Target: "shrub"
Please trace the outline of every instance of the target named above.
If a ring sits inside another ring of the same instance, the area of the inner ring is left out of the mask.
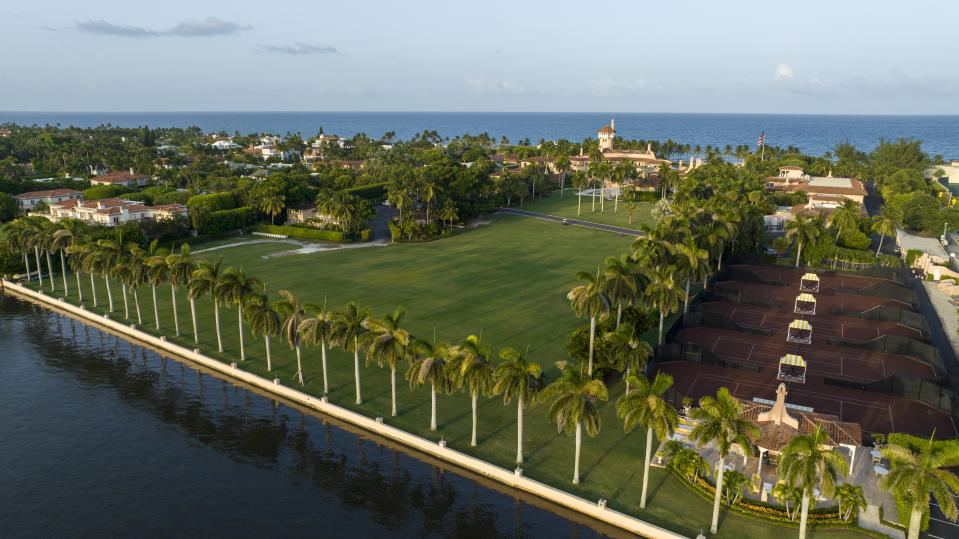
[[[658,191],[639,191],[637,199],[640,202],[645,202],[654,203],[659,200]]]
[[[907,251],[906,262],[907,267],[911,267],[913,264],[923,253],[921,250],[914,249],[910,249]]]
[[[114,197],[128,191],[125,187],[117,185],[98,185],[86,189],[83,191],[85,200],[99,200]]]
[[[204,207],[210,211],[215,212],[223,210],[230,210],[236,208],[236,202],[234,196],[231,192],[222,192],[203,195],[197,195],[189,198],[187,204],[191,209]]]
[[[205,234],[215,235],[247,227],[255,223],[257,216],[257,211],[247,206],[237,208],[212,212],[205,216],[199,231]]]
[[[153,200],[154,205],[173,204],[187,204],[187,201],[193,196],[190,192],[172,191],[155,196]]]
[[[345,194],[350,194],[366,200],[377,202],[384,200],[386,198],[386,194],[388,182],[381,182],[371,184],[353,187],[339,191]]]
[[[124,194],[122,198],[129,200],[138,201],[142,202],[146,205],[153,205],[153,200],[151,196],[144,192],[137,192],[133,193],[128,193]]]

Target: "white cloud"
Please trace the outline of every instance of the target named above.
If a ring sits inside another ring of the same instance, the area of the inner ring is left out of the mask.
[[[293,45],[257,45],[257,52],[274,53],[278,53],[292,55],[299,55],[322,54],[320,55],[336,54],[339,52],[336,48],[328,44],[320,45],[312,45],[299,42]]]
[[[792,67],[784,63],[780,63],[776,68],[773,79],[783,81],[792,80],[795,78]]]
[[[106,35],[140,38],[165,36],[202,37],[232,34],[242,30],[251,29],[250,25],[245,26],[211,17],[199,21],[188,21],[180,22],[175,26],[166,30],[154,30],[144,27],[124,25],[118,25],[102,20],[75,21],[75,27],[82,32]]]
[[[525,95],[528,91],[521,85],[509,80],[498,80],[490,79],[485,76],[473,77],[465,75],[464,79],[466,83],[476,91],[480,93],[489,94],[516,95]]]

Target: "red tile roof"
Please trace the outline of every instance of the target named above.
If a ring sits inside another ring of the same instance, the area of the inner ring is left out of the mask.
[[[616,131],[611,126],[607,125],[598,131],[600,133],[615,133]]]
[[[40,198],[82,194],[80,191],[69,189],[55,189],[49,190],[28,192],[13,196],[17,199]]]
[[[116,183],[127,182],[132,180],[136,180],[149,177],[143,174],[131,173],[128,171],[124,171],[120,172],[115,172],[97,176],[90,180],[93,181],[111,183]]]

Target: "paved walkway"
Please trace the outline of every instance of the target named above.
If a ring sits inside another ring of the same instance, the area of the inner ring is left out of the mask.
[[[285,243],[301,246],[298,248],[265,255],[261,258],[268,258],[282,256],[301,254],[307,254],[316,252],[377,246],[385,246],[389,244],[388,240],[378,240],[369,242],[345,244],[329,243],[316,243],[308,242],[292,239],[261,239],[244,241],[203,249],[192,251],[195,254],[233,247],[249,245],[257,243]]]
[[[557,216],[546,214],[501,207],[497,209],[500,212],[543,219],[562,223],[565,219],[566,224],[579,226],[612,232],[619,234],[633,236],[640,236],[641,232],[631,229],[601,224],[569,218],[565,218]]]

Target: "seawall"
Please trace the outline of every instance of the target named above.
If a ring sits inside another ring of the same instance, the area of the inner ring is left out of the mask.
[[[494,481],[523,491],[632,533],[651,538],[682,538],[683,536],[636,518],[605,507],[604,503],[592,502],[523,476],[520,470],[508,470],[447,447],[443,441],[438,443],[413,435],[402,430],[330,403],[324,398],[315,397],[204,355],[198,349],[192,350],[139,330],[133,324],[127,325],[74,305],[59,298],[55,298],[4,279],[2,283],[4,291],[54,308],[77,318],[90,321],[130,338],[147,344],[264,391],[378,435]]]

